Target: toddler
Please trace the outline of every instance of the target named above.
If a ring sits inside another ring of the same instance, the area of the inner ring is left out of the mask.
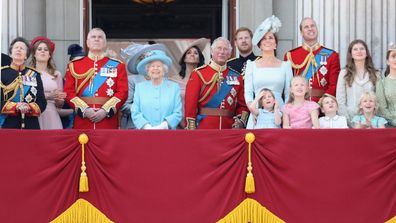
[[[358,107],[359,111],[359,115],[354,116],[352,120],[352,124],[354,128],[385,128],[385,124],[387,124],[387,123],[386,119],[382,118],[383,117],[376,116],[377,107],[376,96],[374,92],[364,92],[360,98],[360,99]]]
[[[329,94],[324,94],[320,100],[319,99],[319,104],[322,112],[323,112],[325,116],[320,118],[319,119],[320,128],[348,128],[347,123],[346,117],[337,115],[338,109],[338,103],[335,97]]]
[[[259,94],[249,106],[249,108],[253,115],[257,118],[255,124],[253,128],[255,129],[266,128],[280,128],[282,114],[279,110],[279,105],[275,99],[273,92],[267,88],[263,88]]]

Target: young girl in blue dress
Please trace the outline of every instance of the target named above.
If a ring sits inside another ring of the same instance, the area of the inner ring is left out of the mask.
[[[370,91],[371,92],[364,92],[360,98],[359,107],[359,115],[354,116],[352,120],[352,124],[354,128],[385,128],[385,124],[387,124],[387,123],[386,119],[382,118],[383,117],[376,116],[376,114],[378,106],[375,93]]]
[[[275,98],[274,94],[271,90],[267,88],[263,88],[259,94],[249,106],[250,111],[252,111],[252,115],[256,116],[256,121],[253,127],[254,129],[267,128],[280,128],[282,114],[279,109],[279,105]]]

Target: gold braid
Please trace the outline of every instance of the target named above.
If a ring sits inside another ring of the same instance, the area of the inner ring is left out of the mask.
[[[70,63],[69,66],[70,71],[72,75],[76,80],[85,78],[79,86],[77,86],[77,81],[75,81],[75,85],[76,93],[78,94],[81,89],[85,84],[85,83],[93,77],[94,73],[94,68],[89,69],[87,72],[80,74],[76,73],[74,69],[74,64],[72,63]]]
[[[204,84],[205,86],[210,84],[209,90],[200,98],[198,102],[201,102],[206,99],[216,83],[217,78],[218,80],[219,75],[218,71],[215,75],[213,75],[211,80],[207,82],[204,78],[202,74],[198,69],[197,72],[197,73],[199,77]]]

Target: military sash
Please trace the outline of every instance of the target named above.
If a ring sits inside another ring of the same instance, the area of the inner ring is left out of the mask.
[[[321,66],[322,58],[323,56],[328,57],[332,56],[331,55],[334,51],[322,47],[322,48],[315,56],[316,66],[313,66],[315,65],[311,63],[307,71],[306,76],[305,76],[307,80],[310,80],[312,78],[313,74],[315,74]]]
[[[104,65],[93,79],[93,83],[88,85],[84,90],[82,93],[82,96],[85,97],[92,97],[97,91],[104,83],[107,80],[108,76],[101,75],[103,70],[107,70],[108,73],[111,69],[117,68],[116,67],[118,66],[119,62],[114,60],[109,59],[109,61]]]
[[[25,76],[25,80],[23,83],[23,93],[24,93],[23,97],[25,98],[26,95],[29,90],[32,86],[31,85],[27,85],[26,82],[28,82],[29,78],[34,78],[37,76],[37,72],[31,70],[27,72],[26,72],[24,76]],[[20,102],[20,98],[19,96],[21,92],[21,88],[18,88],[16,93],[14,97],[13,97],[11,101],[14,102]],[[0,127],[1,127],[7,117],[7,115],[1,114],[0,117]],[[37,84],[37,79],[36,81],[36,86]]]
[[[227,80],[237,79],[238,78],[240,74],[234,71],[229,69],[229,71],[226,77],[226,78],[221,85],[219,89],[212,97],[209,101],[204,107],[207,108],[216,108],[220,105],[224,98],[228,95],[231,90],[233,85],[229,84]],[[197,115],[196,121],[198,126],[199,122],[200,121],[206,117],[205,115]]]

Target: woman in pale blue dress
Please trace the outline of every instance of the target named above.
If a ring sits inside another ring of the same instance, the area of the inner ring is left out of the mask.
[[[172,62],[170,58],[161,50],[153,50],[144,54],[137,66],[137,71],[142,75],[149,75],[150,80],[141,82],[136,85],[132,107],[131,109],[132,119],[137,129],[175,129],[181,120],[182,118],[182,105],[180,93],[180,88],[178,84],[168,80],[165,76],[168,72],[168,68]]]
[[[264,88],[270,89],[274,94],[276,100],[282,108],[289,94],[290,81],[291,81],[293,75],[290,62],[285,62],[280,60],[275,57],[275,51],[278,44],[278,40],[275,33],[279,31],[281,24],[278,18],[274,16],[266,19],[256,30],[252,39],[253,44],[261,49],[261,57],[253,61],[248,61],[245,72],[245,100],[248,106],[252,103],[256,95]],[[256,117],[251,112],[246,129],[252,129],[254,125]],[[284,101],[283,96],[286,97]]]

